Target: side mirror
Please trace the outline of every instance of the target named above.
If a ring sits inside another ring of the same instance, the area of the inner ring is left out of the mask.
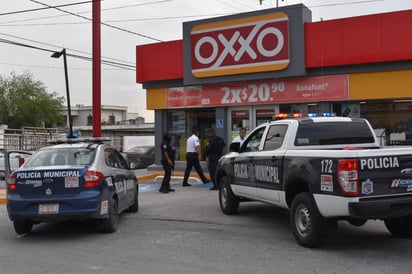
[[[130,170],[131,169],[136,169],[137,167],[137,166],[135,162],[133,162],[129,163]]]
[[[229,149],[230,152],[239,152],[240,148],[240,144],[242,143],[238,142],[233,142],[235,143],[231,143]]]

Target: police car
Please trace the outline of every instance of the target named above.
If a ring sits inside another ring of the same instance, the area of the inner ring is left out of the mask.
[[[135,174],[130,168],[127,162],[120,153],[112,146],[103,142],[110,140],[102,138],[91,138],[89,139],[69,139],[63,142],[43,148],[34,153],[20,168],[11,173],[7,179],[7,209],[9,217],[13,222],[16,233],[21,234],[30,233],[34,224],[42,222],[50,222],[68,220],[82,220],[93,219],[97,221],[97,226],[100,231],[110,233],[116,231],[118,220],[118,214],[126,210],[133,212],[138,212],[138,182]]]

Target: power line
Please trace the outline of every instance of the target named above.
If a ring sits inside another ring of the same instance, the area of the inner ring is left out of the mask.
[[[49,46],[59,49],[64,48],[61,46],[55,45],[48,43],[41,42],[30,39],[20,37],[13,35],[2,33],[0,33],[0,35],[1,35],[18,39],[24,41],[26,41],[38,44],[40,45]],[[111,60],[126,63],[130,63],[128,64],[134,65],[134,63],[129,61],[126,61],[114,58],[103,56],[103,58]],[[69,48],[66,48],[66,50],[69,50],[73,52],[77,52],[83,54],[85,54],[91,56],[91,54],[86,52],[73,49]]]
[[[222,13],[218,14],[196,15],[179,16],[163,17],[144,18],[132,19],[128,19],[108,20],[104,22],[110,23],[114,23],[135,22],[149,21],[158,20],[172,20],[176,19],[193,18],[207,17],[218,16],[231,15],[228,13]],[[38,23],[16,24],[11,24],[14,22],[23,22],[24,20],[19,21],[1,22],[0,23],[0,27],[5,26],[3,27],[8,27],[15,26],[13,27],[28,26],[48,26],[53,25],[51,26],[60,25],[73,25],[84,24],[88,24],[91,22],[73,22],[51,23]]]
[[[35,46],[18,42],[13,41],[6,39],[0,38],[0,43],[5,43],[17,46],[40,50],[43,51],[53,53],[56,51],[52,50]],[[102,64],[128,70],[135,70],[135,67],[127,64],[105,60],[101,60]],[[92,58],[87,56],[83,56],[75,54],[69,54],[68,52],[67,56],[84,60],[88,61],[92,61]]]
[[[145,38],[153,40],[159,42],[163,42],[162,40],[155,38],[142,34],[128,30],[118,27],[102,22],[101,24],[105,26],[119,30],[125,32],[139,36]],[[56,9],[65,13],[67,13],[80,18],[91,21],[93,20],[84,16],[61,9],[57,7],[46,4],[39,1],[33,0],[29,0],[31,1],[48,7]]]
[[[4,13],[0,13],[0,16],[9,15],[24,13],[36,11],[48,9],[52,8],[50,7],[45,7],[43,8],[29,9],[25,10],[10,12]],[[63,7],[75,5],[84,4],[94,2],[92,1],[84,1],[86,2],[81,2],[66,4],[55,6],[58,7]]]
[[[16,20],[0,22],[0,24],[5,24],[10,23],[21,22],[37,20],[48,19],[64,17],[71,16],[71,14],[60,14],[62,15],[47,16],[32,18],[24,19],[20,20]],[[159,1],[146,3],[132,5],[122,6],[111,8],[101,9],[101,11],[107,11],[119,9],[134,7],[141,6],[156,4],[164,2],[168,2],[173,1],[175,0],[161,0],[163,1]],[[88,14],[92,12],[90,10],[88,11],[77,12],[76,14]],[[41,9],[45,9],[47,8],[43,8]],[[209,16],[207,15],[206,15],[204,16]]]

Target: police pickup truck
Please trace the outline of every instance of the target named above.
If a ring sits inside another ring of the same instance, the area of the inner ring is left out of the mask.
[[[271,204],[290,210],[290,224],[295,238],[300,245],[307,247],[315,247],[320,245],[330,233],[336,230],[338,220],[345,220],[356,226],[361,226],[369,219],[382,219],[393,237],[408,238],[412,236],[412,147],[380,147],[373,130],[367,120],[358,118],[336,117],[316,117],[273,121],[259,126],[251,132],[241,146],[231,145],[231,152],[220,158],[216,176],[219,187],[219,201],[221,209],[225,214],[234,214],[238,211],[240,202],[253,200]]]

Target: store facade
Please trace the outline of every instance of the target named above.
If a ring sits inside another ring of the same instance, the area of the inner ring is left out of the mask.
[[[206,129],[212,127],[229,143],[237,135],[240,128],[244,127],[249,131],[261,123],[283,116],[324,116],[333,115],[368,118],[382,140],[382,144],[408,143],[412,133],[412,38],[408,34],[412,26],[412,10],[317,22],[311,22],[311,11],[302,4],[284,7],[184,23],[182,40],[137,46],[136,51],[137,82],[142,83],[147,95],[147,108],[155,110],[155,142],[160,144],[162,134],[167,131],[172,134],[178,160],[185,160],[185,150],[186,140],[194,126],[200,128],[202,144],[206,142]]]

